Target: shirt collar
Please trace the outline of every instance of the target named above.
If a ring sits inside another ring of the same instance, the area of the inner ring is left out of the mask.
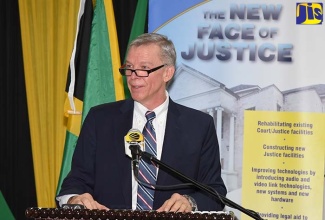
[[[167,91],[165,91],[166,95],[166,100],[160,105],[154,109],[153,110],[155,113],[157,118],[158,117],[164,112],[167,111],[169,103],[169,95]],[[134,105],[135,111],[140,113],[143,117],[145,117],[145,113],[149,110],[148,109],[140,103],[136,101],[134,101]]]

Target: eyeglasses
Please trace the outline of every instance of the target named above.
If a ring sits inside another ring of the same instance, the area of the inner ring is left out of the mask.
[[[148,77],[150,73],[151,73],[158,70],[167,65],[168,64],[164,64],[154,68],[148,70],[140,69],[133,69],[127,68],[125,64],[123,66],[119,68],[119,72],[124,76],[131,76],[133,72],[139,77]]]

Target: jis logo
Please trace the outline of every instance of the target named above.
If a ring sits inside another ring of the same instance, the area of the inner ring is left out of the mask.
[[[309,25],[313,25],[322,24],[323,20],[323,3],[316,3],[312,2],[314,3],[296,3],[296,24]]]

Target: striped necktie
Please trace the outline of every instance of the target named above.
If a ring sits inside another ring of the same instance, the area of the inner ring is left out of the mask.
[[[146,114],[147,121],[145,125],[143,130],[143,134],[145,139],[145,151],[157,157],[157,151],[156,134],[152,122],[155,117],[156,117],[155,112],[151,111],[147,111]],[[152,210],[153,205],[154,193],[154,187],[150,188],[143,186],[140,182],[138,186],[137,201],[137,210]],[[141,159],[139,167],[139,179],[144,182],[150,184],[156,184],[156,178],[157,168],[153,164],[149,164]]]

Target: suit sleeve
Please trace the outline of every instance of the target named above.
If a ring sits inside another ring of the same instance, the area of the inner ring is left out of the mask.
[[[62,184],[61,189],[59,196],[70,194],[77,194],[88,193],[93,194],[94,178],[96,147],[95,129],[96,127],[94,118],[91,110],[85,120],[78,139],[74,152],[71,166],[71,170],[67,176],[64,180]]]
[[[207,185],[211,187],[221,195],[225,196],[227,192],[226,188],[223,181],[221,177],[221,170],[220,157],[219,146],[215,128],[212,117],[207,127],[207,130],[201,150],[199,170],[197,180],[199,182]],[[224,204],[220,201],[201,191],[198,191],[190,195],[195,199],[199,210],[220,211],[224,209]]]

